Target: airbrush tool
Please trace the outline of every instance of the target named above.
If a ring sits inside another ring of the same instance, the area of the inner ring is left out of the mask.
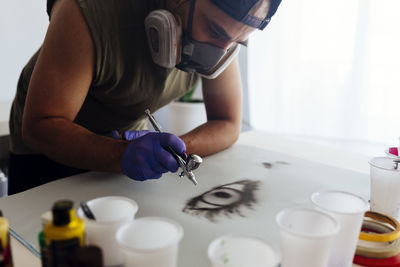
[[[182,171],[179,175],[179,177],[183,177],[186,175],[188,179],[194,183],[194,185],[197,185],[198,183],[195,178],[195,174],[191,171],[198,168],[202,162],[202,158],[199,156],[194,154],[190,154],[187,158],[187,162],[177,153],[170,147],[166,147],[166,148],[176,159],[182,170]],[[149,119],[149,120],[156,131],[161,133],[161,127],[150,112],[149,109],[146,109],[145,112]]]

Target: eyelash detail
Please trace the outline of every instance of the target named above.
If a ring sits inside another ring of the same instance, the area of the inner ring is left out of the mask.
[[[182,211],[192,215],[202,215],[210,221],[215,223],[217,215],[223,214],[228,217],[231,215],[236,213],[242,217],[246,217],[240,211],[241,207],[245,207],[253,209],[253,204],[256,203],[255,192],[259,187],[260,181],[242,180],[237,182],[231,183],[216,187],[200,195],[189,200]]]

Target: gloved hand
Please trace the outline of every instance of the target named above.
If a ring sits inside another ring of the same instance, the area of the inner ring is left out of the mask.
[[[178,169],[179,165],[173,155],[164,148],[170,146],[177,154],[184,154],[186,150],[184,142],[174,134],[151,132],[132,140],[127,147],[124,153],[121,166],[122,170],[122,173],[135,180],[142,181],[149,179],[157,179],[161,177],[163,173],[170,171],[175,173]]]
[[[122,139],[130,141],[137,138],[142,136],[150,132],[149,130],[130,131],[125,131],[121,136],[117,130],[113,130],[109,135],[111,138],[118,139]]]

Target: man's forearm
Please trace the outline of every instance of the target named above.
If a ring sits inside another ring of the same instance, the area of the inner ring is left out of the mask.
[[[78,125],[62,118],[49,118],[47,119],[36,120],[35,125],[30,125],[28,129],[23,129],[23,137],[25,142],[34,150],[56,161],[66,165],[78,168],[91,170],[102,171],[121,172],[121,163],[122,157],[128,143],[127,141],[119,140],[97,135]]]
[[[240,133],[240,123],[236,123],[228,121],[222,120],[212,120],[198,127],[186,134],[180,136],[184,141],[186,145],[187,153],[194,153],[201,156],[205,156],[216,153],[227,148],[233,144],[237,140]]]

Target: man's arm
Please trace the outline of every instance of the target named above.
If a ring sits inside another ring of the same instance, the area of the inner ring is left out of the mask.
[[[186,134],[179,137],[184,140],[188,153],[193,153],[204,156],[218,152],[232,145],[237,139],[240,133],[242,113],[242,90],[240,72],[237,59],[235,59],[224,72],[214,79],[202,79],[203,94],[207,115],[207,122]]]
[[[84,101],[93,78],[94,60],[94,47],[89,31],[76,1],[72,0],[58,0],[54,6],[52,12],[51,21],[38,59],[31,78],[25,106],[22,129],[24,142],[33,149],[61,163],[79,168],[95,170],[112,171],[120,171],[122,156],[129,142],[99,136],[78,125],[73,122]]]

